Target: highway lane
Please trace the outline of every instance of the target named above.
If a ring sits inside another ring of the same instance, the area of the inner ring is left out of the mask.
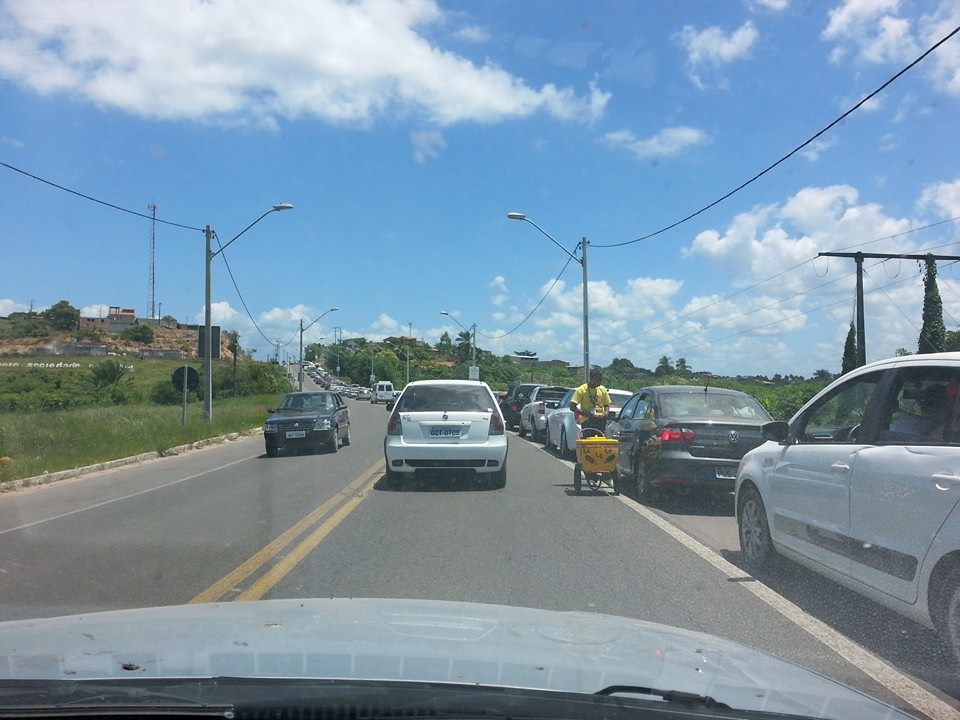
[[[606,493],[573,495],[570,466],[512,435],[507,488],[496,491],[467,479],[428,478],[398,490],[382,482],[382,437],[387,415],[383,407],[350,400],[354,443],[336,454],[265,458],[259,436],[45,488],[0,496],[0,615],[4,619],[196,601],[315,596],[375,596],[465,600],[612,613],[693,629],[738,640],[810,667],[903,707],[904,701],[745,589],[749,576],[727,577],[618,499]],[[731,522],[723,513],[669,512],[691,508],[683,504],[656,509],[695,531],[697,518]],[[858,615],[863,599],[850,598],[846,616]],[[707,526],[703,538],[724,531]]]

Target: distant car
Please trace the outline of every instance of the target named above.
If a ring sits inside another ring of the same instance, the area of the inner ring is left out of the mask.
[[[938,630],[955,658],[960,663],[960,391],[960,352],[897,357],[867,364],[837,379],[807,403],[786,423],[770,423],[764,430],[766,442],[744,456],[736,481],[736,508],[742,559],[754,570],[782,554],[899,613]]]
[[[518,433],[520,437],[524,437],[529,431],[532,441],[541,443],[546,434],[546,413],[557,408],[559,402],[568,392],[569,388],[561,386],[541,386],[533,389],[528,403],[521,408],[520,415]]]
[[[731,492],[734,488],[738,464],[745,453],[763,443],[761,428],[773,419],[758,401],[747,393],[715,387],[666,385],[642,388],[633,395],[623,407],[615,420],[607,424],[606,435],[619,441],[619,449],[615,488],[643,502],[654,489],[668,485],[708,492]]]
[[[282,450],[293,449],[325,450],[336,453],[341,444],[347,446],[351,444],[350,419],[348,410],[343,402],[336,394],[329,392],[298,392],[285,395],[278,408],[271,410],[263,428],[266,452],[269,457],[276,457]]]
[[[575,454],[577,434],[581,428],[577,422],[574,413],[569,406],[575,389],[571,389],[561,400],[558,408],[547,417],[547,447],[556,449],[561,458],[566,459],[570,458]],[[611,420],[633,394],[625,390],[608,389],[611,399]]]
[[[370,388],[363,387],[358,389],[357,394],[357,399],[362,400],[369,400],[371,397],[371,392]]]
[[[411,382],[404,389],[391,412],[384,441],[384,451],[388,480],[396,484],[422,470],[446,470],[471,471],[477,475],[491,478],[495,487],[502,488],[506,483],[506,462],[508,445],[503,418],[489,387],[484,382],[463,380],[432,380]]]
[[[515,382],[509,388],[506,396],[500,404],[501,411],[508,428],[511,429],[519,424],[519,415],[522,408],[529,400],[529,396],[533,389],[542,385],[542,383]]]

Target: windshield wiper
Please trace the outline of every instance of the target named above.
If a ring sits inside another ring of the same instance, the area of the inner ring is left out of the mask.
[[[625,694],[638,695],[646,695],[660,698],[666,702],[706,708],[732,709],[728,704],[720,702],[711,697],[677,690],[667,690],[648,687],[628,685],[612,685],[598,691],[593,694],[607,696]]]

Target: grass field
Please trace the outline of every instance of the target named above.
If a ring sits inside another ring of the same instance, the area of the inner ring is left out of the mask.
[[[181,425],[181,407],[144,404],[102,407],[90,407],[51,412],[0,414],[0,449],[11,459],[0,461],[0,483],[20,478],[97,463],[150,451],[163,451],[181,444],[257,427],[265,420],[267,408],[275,406],[280,395],[270,394],[225,399],[214,403],[214,422],[208,423],[202,419],[202,406],[199,402],[188,405],[187,424]],[[142,376],[162,377],[166,370],[158,364],[172,361],[139,361],[159,366],[142,369]]]

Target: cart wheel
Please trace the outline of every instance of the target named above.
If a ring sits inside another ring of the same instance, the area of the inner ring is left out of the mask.
[[[581,491],[582,481],[582,473],[580,464],[576,463],[574,466],[573,475],[573,480],[574,492],[579,495]]]
[[[588,488],[594,491],[599,490],[602,484],[602,475],[595,473],[589,473],[586,475]]]

